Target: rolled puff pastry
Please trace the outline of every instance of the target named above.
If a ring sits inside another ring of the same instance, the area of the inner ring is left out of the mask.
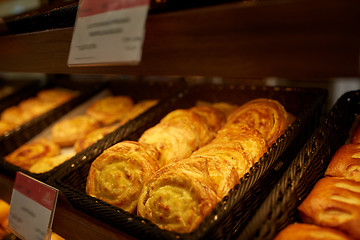
[[[79,115],[74,117],[68,118],[57,122],[51,129],[51,139],[56,143],[63,147],[71,146],[80,138],[90,132],[100,127],[100,124],[94,119],[86,115]]]
[[[92,117],[103,124],[106,125],[112,124],[123,119],[127,112],[131,110],[134,104],[132,99],[128,96],[109,96],[96,101],[90,105],[86,111],[86,114]]]
[[[1,114],[1,120],[15,125],[16,126],[18,126],[26,122],[30,121],[33,117],[33,116],[30,112],[22,111],[20,107],[18,106],[13,106],[4,110]]]
[[[266,142],[262,135],[257,130],[246,124],[240,123],[235,124],[227,124],[220,130],[218,132],[216,138],[210,143],[213,144],[217,143],[220,144],[225,144],[229,143],[236,144],[236,146],[240,148],[249,156],[250,164],[252,165],[258,161],[267,150]]]
[[[207,168],[210,177],[214,185],[215,191],[219,198],[225,197],[228,193],[239,181],[239,177],[237,172],[233,164],[229,162],[225,157],[219,156],[215,154],[207,154],[209,155],[203,154],[205,155],[193,155],[189,158],[195,160],[193,161],[204,159],[207,161]]]
[[[152,145],[156,147],[160,154],[159,159],[159,166],[161,167],[171,162],[181,160],[190,156],[194,151],[208,142],[216,135],[210,131],[204,119],[195,113],[188,110],[179,109],[170,113],[166,116],[155,126],[146,130],[138,140],[140,143],[144,143]]]
[[[190,108],[190,110],[196,113],[204,118],[207,124],[210,128],[212,132],[216,132],[224,125],[226,121],[226,117],[224,113],[213,107],[209,106],[197,106]]]
[[[143,217],[149,220],[160,228],[181,233],[190,232],[195,229],[202,220],[215,206],[219,200],[214,190],[213,184],[207,172],[206,160],[196,161],[189,159],[171,163],[160,169],[150,178],[146,181],[139,197],[137,212],[139,216]]]
[[[287,113],[283,106],[277,101],[270,99],[260,98],[258,99],[252,100],[242,105],[233,112],[228,118],[227,124],[240,123],[245,123],[259,131],[265,139],[267,146],[272,145],[284,132],[287,129],[288,125]]]
[[[316,225],[301,223],[295,223],[289,225],[279,232],[273,240],[353,240],[353,239],[341,232],[330,228],[321,227]]]
[[[343,177],[352,180],[356,181],[360,181],[360,144],[350,143],[351,144],[346,144],[339,148],[336,152],[331,160],[327,169],[325,173],[325,176],[339,177]]]
[[[360,230],[359,226],[360,220],[360,182],[353,181],[341,178],[333,177],[326,177],[319,180],[310,193],[301,204],[298,208],[299,214],[303,222],[308,223],[312,223],[320,226],[333,228],[341,231],[355,239],[360,239]]]
[[[60,147],[55,143],[45,138],[41,138],[33,142],[27,143],[23,145],[5,157],[5,160],[23,169],[27,170],[34,164],[42,158],[47,157],[57,156],[60,152]]]
[[[94,160],[90,168],[87,179],[86,190],[87,194],[102,200],[129,212],[135,213],[137,205],[138,197],[145,181],[159,168],[156,162],[158,155],[157,151],[151,146],[146,145],[131,141],[124,141],[114,145],[106,150]]]

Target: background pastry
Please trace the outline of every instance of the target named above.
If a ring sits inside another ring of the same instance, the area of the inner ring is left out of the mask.
[[[159,168],[156,162],[158,155],[156,150],[153,147],[131,141],[124,141],[114,145],[106,150],[93,161],[87,179],[86,190],[87,194],[102,200],[130,212],[135,213],[137,205],[138,197],[145,181]]]
[[[154,100],[150,99],[152,100],[144,100],[137,103],[127,112],[121,122],[121,124],[125,124],[126,123],[130,120],[133,119],[142,113],[154,106],[158,103],[158,100]]]
[[[86,111],[86,114],[92,117],[101,123],[105,125],[112,124],[123,119],[127,113],[131,110],[134,104],[132,99],[128,96],[109,96],[104,98],[103,98],[92,103]]]
[[[57,122],[51,129],[51,139],[56,143],[63,147],[71,146],[80,138],[90,132],[100,127],[100,124],[94,119],[86,115],[79,115],[74,117],[65,119]]]
[[[0,135],[1,135],[11,130],[16,126],[8,122],[6,122],[2,120],[0,120]]]
[[[5,160],[23,169],[27,170],[34,164],[42,158],[47,157],[51,157],[60,154],[60,147],[55,143],[45,138],[41,138],[33,142],[27,143],[23,145],[5,157]]]
[[[66,102],[70,100],[75,97],[76,94],[73,92],[68,90],[55,88],[50,88],[52,89],[46,89],[42,90],[37,93],[37,98],[42,101],[45,102],[51,103],[54,105],[52,106],[57,106]]]
[[[137,212],[139,216],[146,218],[158,226],[163,229],[180,233],[192,232],[203,219],[215,206],[219,199],[215,192],[213,184],[207,172],[207,166],[206,161],[200,159],[196,161],[189,159],[182,161],[174,162],[169,164],[155,172],[151,178],[146,182],[141,192],[138,203],[138,208]]]
[[[343,232],[355,239],[360,239],[360,230],[359,226],[360,218],[360,182],[353,181],[346,179],[334,177],[325,177],[318,181],[310,193],[301,204],[298,209],[301,220],[306,223],[312,223],[320,226],[333,228]]]
[[[49,157],[44,157],[39,160],[35,163],[29,168],[29,172],[35,173],[38,174],[47,172],[58,166],[71,158],[74,154],[60,154],[55,156]]]

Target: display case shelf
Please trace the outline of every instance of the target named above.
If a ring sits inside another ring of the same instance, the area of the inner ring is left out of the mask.
[[[0,72],[31,72],[77,74],[157,75],[208,76],[239,77],[291,77],[302,78],[355,77],[359,76],[360,23],[360,2],[355,0],[268,0],[270,1],[232,2],[217,5],[153,14],[149,14],[146,25],[146,32],[141,63],[135,66],[112,66],[70,67],[66,65],[74,27],[54,29],[36,32],[0,36]]]

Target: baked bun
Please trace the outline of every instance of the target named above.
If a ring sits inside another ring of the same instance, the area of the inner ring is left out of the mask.
[[[334,177],[326,177],[319,180],[310,193],[301,204],[298,208],[299,214],[303,222],[308,223],[312,223],[324,227],[329,227],[341,231],[355,239],[360,239],[360,230],[359,226],[360,220],[360,182]]]
[[[71,158],[74,154],[69,154],[60,154],[56,156],[48,157],[41,158],[40,160],[35,163],[29,168],[29,172],[35,173],[38,174],[47,172],[58,166]]]
[[[26,112],[32,117],[30,118],[34,118],[43,114],[47,112],[56,107],[57,106],[53,104],[55,103],[42,101],[40,99],[33,97],[35,98],[31,98],[21,101],[18,106],[19,106],[22,112]]]
[[[94,102],[90,105],[86,111],[86,114],[92,117],[101,123],[105,125],[112,124],[123,119],[127,113],[132,109],[133,105],[133,101],[130,97],[126,96],[109,96],[104,98],[103,98]]]
[[[330,162],[330,163],[325,173],[325,176],[338,177],[343,177],[351,180],[360,181],[360,144],[356,143],[349,143],[351,144],[346,144],[337,150]]]
[[[196,161],[189,159],[171,163],[155,172],[146,182],[139,197],[137,212],[139,216],[149,219],[152,223],[156,224],[159,228],[180,233],[192,232],[204,218],[215,206],[219,200],[214,190],[213,184],[207,172],[207,164],[205,159]]]
[[[302,223],[295,223],[289,225],[282,230],[278,234],[273,240],[353,240],[343,233],[339,231],[330,228],[320,227],[315,225]]]
[[[220,111],[213,107],[209,106],[196,106],[189,109],[192,111],[201,116],[204,118],[207,124],[210,128],[212,132],[216,132],[224,125],[226,121],[226,117],[224,113]]]
[[[153,147],[131,141],[124,141],[114,145],[106,150],[93,161],[87,179],[86,190],[87,194],[102,200],[129,212],[135,213],[139,195],[144,183],[158,168],[156,161],[158,154],[156,150]]]
[[[60,154],[60,147],[55,143],[45,138],[41,138],[33,142],[27,143],[23,145],[5,157],[5,160],[23,169],[27,170],[34,164],[42,158],[47,157],[51,157]]]
[[[90,132],[100,127],[99,123],[94,119],[86,115],[79,115],[74,117],[68,118],[57,122],[51,129],[51,139],[56,143],[63,147],[71,146],[80,138]]]
[[[135,118],[142,113],[146,111],[157,104],[158,102],[158,100],[143,100],[143,101],[136,103],[130,111],[126,113],[122,121],[121,120],[121,124],[124,124],[131,120]]]
[[[259,99],[252,100],[242,105],[233,112],[228,118],[227,124],[231,124],[244,123],[257,130],[261,133],[264,138],[266,142],[267,146],[271,146],[284,132],[287,129],[288,125],[287,113],[282,105],[278,101],[270,99],[259,98]]]
[[[107,126],[100,128],[94,130],[88,133],[77,139],[74,145],[74,149],[76,153],[78,153],[92,145],[98,141],[102,139],[107,135],[112,132],[116,130],[119,126],[118,124],[114,124],[114,125]]]

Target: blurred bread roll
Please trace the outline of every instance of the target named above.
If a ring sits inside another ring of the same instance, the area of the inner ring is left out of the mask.
[[[1,114],[1,120],[15,125],[16,126],[18,126],[23,124],[26,122],[30,121],[33,117],[33,116],[30,112],[22,111],[20,107],[18,106],[13,106],[4,110]]]
[[[74,145],[74,151],[78,153],[92,145],[98,141],[102,139],[107,135],[116,130],[120,125],[116,124],[112,125],[111,125],[99,128],[92,131],[84,135],[77,139]]]
[[[8,122],[6,122],[2,120],[0,120],[0,135],[1,135],[15,128],[15,125]]]
[[[157,104],[159,100],[155,100],[151,99],[149,100],[144,100],[137,103],[127,112],[121,122],[121,124],[124,124],[131,120],[135,118],[139,115],[146,111]]]
[[[325,176],[336,177],[343,177],[352,180],[360,182],[360,144],[353,143],[349,143],[344,145],[338,149],[332,158],[325,173]]]
[[[60,146],[55,143],[45,138],[41,138],[33,142],[26,143],[5,157],[5,160],[23,169],[27,170],[38,161],[42,158],[47,157],[52,157],[60,154]]]
[[[300,205],[298,209],[301,220],[305,223],[315,224],[323,227],[327,227],[335,229],[344,233],[355,239],[360,239],[360,230],[359,226],[360,220],[360,182],[358,182],[342,178],[334,177],[325,177],[318,181],[310,193]]]
[[[53,169],[71,158],[74,154],[70,153],[68,154],[60,154],[56,156],[46,157],[41,158],[40,160],[35,163],[29,168],[29,172],[39,174],[47,172]]]
[[[92,117],[101,123],[105,125],[113,124],[118,121],[121,121],[132,108],[134,104],[133,100],[128,96],[109,96],[98,100],[94,102],[90,105],[86,111],[86,114]]]
[[[63,147],[71,146],[80,138],[90,132],[100,127],[100,124],[94,119],[86,115],[79,115],[74,117],[64,119],[59,121],[55,123],[51,129],[51,139],[56,143]]]
[[[106,150],[93,161],[87,178],[86,189],[87,194],[102,200],[129,212],[135,213],[137,205],[138,197],[145,181],[158,169],[157,160],[158,152],[151,146],[132,141],[124,141],[114,145]]]
[[[66,89],[54,88],[49,88],[51,89],[46,89],[42,90],[37,93],[37,98],[42,101],[45,102],[51,103],[54,105],[52,106],[57,106],[66,102],[70,100],[76,96],[75,92]]]
[[[157,171],[146,181],[139,197],[137,212],[139,216],[149,219],[152,223],[156,224],[159,228],[180,233],[192,232],[204,218],[215,206],[219,200],[207,171],[207,162],[203,159],[194,160],[188,159],[187,160],[170,163]]]

